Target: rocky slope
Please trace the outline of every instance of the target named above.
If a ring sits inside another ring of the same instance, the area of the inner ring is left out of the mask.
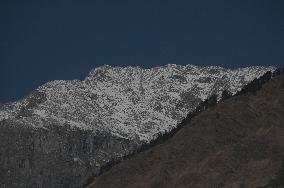
[[[246,89],[251,92],[246,93],[227,99],[201,113],[188,121],[186,125],[169,140],[118,164],[109,171],[98,177],[88,188],[96,187],[97,188],[121,188],[125,188],[160,187],[164,188],[181,187],[210,188],[214,187],[235,188],[284,188],[284,72],[281,75],[274,78],[262,86],[262,90],[256,91],[259,87],[257,82],[251,87]]]
[[[213,94],[221,95],[222,91],[227,90],[233,94],[240,90],[245,84],[262,75],[267,71],[276,69],[272,67],[251,67],[232,70],[216,67],[199,67],[191,65],[184,66],[174,65],[145,69],[138,67],[116,67],[104,66],[92,70],[84,80],[54,81],[42,85],[28,96],[19,101],[1,104],[0,113],[0,186],[5,187],[81,187],[86,183],[88,178],[98,174],[102,165],[113,159],[118,159],[133,152],[143,144],[147,143],[156,138],[158,134],[171,130],[191,111],[203,100]]]

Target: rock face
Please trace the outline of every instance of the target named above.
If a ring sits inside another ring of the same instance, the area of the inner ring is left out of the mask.
[[[216,67],[199,67],[191,65],[184,66],[174,65],[168,65],[149,69],[143,69],[139,67],[125,67],[125,68],[105,66],[93,69],[84,80],[54,81],[42,85],[28,96],[19,101],[1,104],[0,113],[0,187],[82,187],[90,178],[99,173],[102,166],[112,159],[118,159],[133,152],[143,144],[148,143],[159,135],[174,128],[191,111],[203,100],[216,93],[220,98],[222,91],[227,90],[233,94],[240,90],[244,85],[268,71],[274,71],[275,67],[251,67],[232,70]]]
[[[139,143],[135,143],[135,141],[118,138],[106,133],[102,134],[94,134],[93,132],[80,129],[48,124],[45,129],[32,129],[23,125],[7,121],[0,122],[1,166],[0,177],[1,187],[25,187],[29,188],[40,187],[82,187],[92,177],[99,173],[100,168],[100,163],[104,164],[103,158],[110,157],[106,154],[111,153],[113,158],[117,155],[127,155],[129,151],[134,150]]]
[[[152,187],[159,188],[185,187],[204,188],[220,187],[225,188],[284,188],[284,72],[280,75],[265,83],[259,91],[252,90],[257,87],[247,88],[252,92],[246,93],[227,99],[199,114],[193,118],[178,132],[170,139],[163,143],[155,146],[148,150],[123,161],[104,174],[96,178],[94,182],[87,188],[148,188]]]

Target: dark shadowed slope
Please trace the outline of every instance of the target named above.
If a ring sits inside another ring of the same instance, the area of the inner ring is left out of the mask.
[[[193,118],[189,125],[184,127],[172,138],[167,141],[118,164],[109,171],[99,177],[89,186],[94,188],[107,187],[123,188],[128,187],[172,187],[190,187],[197,188],[212,187],[216,188],[223,187],[230,188],[263,187],[267,188],[278,187],[283,187],[284,134],[284,75],[282,74],[263,85],[262,89],[256,92],[256,94],[248,93],[231,98],[224,101]]]

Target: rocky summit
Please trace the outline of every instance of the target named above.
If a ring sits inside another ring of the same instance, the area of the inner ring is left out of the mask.
[[[194,110],[200,102],[215,94],[220,98],[223,91],[227,91],[233,94],[241,90],[243,86],[269,71],[274,71],[275,67],[249,67],[230,70],[220,67],[201,67],[190,65],[183,66],[170,64],[165,66],[146,69],[139,67],[116,67],[104,66],[93,69],[84,80],[58,80],[49,82],[39,87],[21,100],[14,102],[0,104],[0,187],[30,187],[68,188],[83,187],[89,181],[88,179],[99,174],[102,166],[109,161],[119,159],[136,151],[141,145],[155,140],[157,136],[173,129],[186,117],[188,113]]]
[[[223,100],[216,105],[212,105],[204,111],[187,120],[184,126],[172,137],[166,141],[134,156],[114,166],[107,172],[96,178],[94,182],[87,187],[90,188],[284,188],[284,72],[269,80],[265,78],[253,83],[236,96]]]

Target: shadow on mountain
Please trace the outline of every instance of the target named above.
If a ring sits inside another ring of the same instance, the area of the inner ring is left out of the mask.
[[[127,157],[122,161],[111,161],[102,169],[101,174],[89,187],[200,187],[231,187],[258,187],[265,188],[284,187],[283,182],[284,138],[284,76],[282,70],[278,70],[273,73],[268,72],[260,78],[256,79],[246,86],[233,97],[227,91],[223,92],[222,98],[220,103],[216,105],[217,97],[213,96],[199,105],[194,112],[190,113],[174,130],[162,135],[158,135],[158,138],[149,144],[142,146],[137,152]]]

